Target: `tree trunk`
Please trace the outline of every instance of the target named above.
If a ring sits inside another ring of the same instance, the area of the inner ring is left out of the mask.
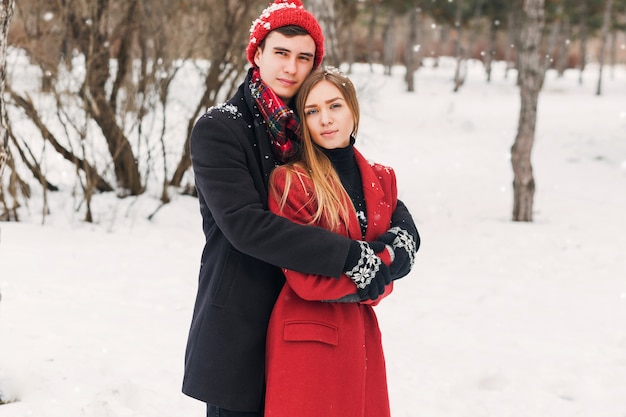
[[[212,58],[209,71],[205,79],[205,92],[196,107],[192,117],[188,121],[186,133],[186,139],[183,148],[183,153],[169,183],[171,186],[180,187],[186,171],[192,166],[190,150],[190,139],[192,131],[198,116],[202,110],[214,105],[217,103],[217,97],[220,93],[222,88],[226,88],[227,84],[226,80],[238,79],[240,74],[244,68],[243,63],[235,63],[226,69],[219,65],[220,62],[226,62],[227,56],[231,51],[234,44],[224,45],[226,49],[220,50],[220,56],[216,50],[214,58]],[[229,92],[226,96],[231,96],[233,92]]]
[[[202,110],[214,105],[218,102],[221,97],[230,97],[238,86],[236,80],[240,80],[243,72],[246,68],[247,62],[241,49],[241,45],[247,43],[248,35],[247,27],[256,14],[255,9],[255,1],[248,0],[244,6],[242,1],[221,3],[222,8],[211,7],[208,17],[207,32],[206,36],[214,40],[209,65],[209,70],[204,79],[204,92],[188,122],[183,146],[182,155],[169,183],[173,187],[181,187],[185,174],[192,165],[189,144],[191,133],[197,119]],[[187,192],[194,193],[195,189],[191,184],[185,186]]]
[[[89,115],[99,126],[107,143],[109,152],[111,156],[116,179],[121,190],[120,196],[141,194],[144,190],[141,181],[138,164],[130,143],[118,121],[116,109],[117,103],[116,96],[120,85],[117,80],[124,77],[128,69],[130,49],[121,44],[117,59],[119,63],[117,76],[112,88],[108,84],[110,77],[110,40],[105,22],[111,7],[108,0],[98,0],[97,8],[93,12],[91,21],[87,23],[79,16],[69,13],[68,18],[68,23],[75,34],[75,41],[82,43],[82,48],[85,52],[86,68],[85,79],[81,94],[86,104],[86,109]],[[66,6],[71,10],[76,6],[72,3]],[[140,17],[131,16],[139,20]]]
[[[396,35],[395,12],[393,9],[389,9],[388,14],[388,18],[386,26],[384,31],[383,38],[383,57],[384,75],[391,75],[392,69],[395,59],[395,43]]]
[[[3,189],[2,175],[9,156],[8,147],[9,134],[4,91],[5,91],[6,69],[7,36],[13,11],[14,4],[14,0],[0,0],[0,190]],[[4,213],[10,213],[9,209],[4,201],[4,193],[0,191],[0,199],[4,208]],[[0,391],[0,405],[3,405],[2,391]],[[0,291],[0,302],[2,297]],[[17,217],[17,210],[14,215]]]
[[[374,54],[374,40],[376,24],[376,19],[378,11],[378,1],[371,1],[372,12],[370,18],[368,25],[367,45],[368,51],[367,55],[368,63],[370,68],[370,72],[373,72]]]
[[[354,28],[355,24],[354,22],[350,24],[347,30],[346,59],[348,64],[348,68],[347,73],[352,75],[352,68],[355,60],[354,35]]]
[[[563,16],[563,29],[562,29],[558,45],[558,54],[556,66],[558,77],[561,78],[563,77],[565,70],[568,64],[569,52],[570,40],[571,32],[570,19],[568,15]]]
[[[475,43],[479,35],[480,27],[481,11],[483,0],[475,0],[473,17],[470,21],[470,31],[467,46],[463,55],[463,72],[458,79],[455,76],[455,87],[454,91],[457,92],[464,83],[467,76],[467,67],[469,62],[472,58],[472,55]],[[461,1],[459,0],[458,17],[462,18],[461,7]]]
[[[485,59],[485,68],[488,84],[491,80],[493,59],[495,54],[495,50],[497,33],[497,25],[493,22],[489,24],[489,30],[487,44],[487,48]]]
[[[533,220],[532,215],[535,186],[531,162],[531,154],[535,133],[538,97],[542,86],[545,74],[541,58],[541,35],[544,24],[544,0],[525,0],[523,8],[523,18],[520,39],[519,58],[520,89],[521,104],[517,135],[511,150],[511,159],[514,175],[513,187],[514,191],[513,220],[530,222]]]
[[[96,167],[91,165],[86,159],[81,159],[70,150],[61,145],[52,132],[48,128],[35,108],[35,106],[30,97],[24,97],[12,91],[7,92],[12,98],[15,105],[23,110],[25,114],[32,122],[36,126],[44,140],[49,142],[56,151],[65,159],[73,164],[78,171],[83,171],[85,175],[93,184],[94,188],[101,192],[109,192],[114,190],[112,186],[98,173]],[[34,171],[35,177],[39,176]]]
[[[325,51],[324,58],[326,63],[338,67],[341,62],[338,51],[338,40],[336,28],[336,22],[334,4],[334,0],[308,0],[308,10],[317,18],[325,38]]]
[[[112,157],[116,179],[122,190],[122,196],[126,193],[130,195],[140,195],[143,191],[138,165],[129,141],[122,129],[118,124],[115,110],[108,99],[105,84],[108,78],[109,69],[108,54],[102,51],[98,56],[93,56],[89,62],[87,72],[88,76],[86,81],[90,96],[85,97],[89,105],[91,115],[102,131],[107,143],[109,151]]]
[[[0,0],[0,180],[2,177],[3,169],[8,158],[8,145],[9,135],[8,137],[6,106],[4,95],[6,75],[6,63],[7,37],[14,4],[13,0]]]
[[[417,41],[418,33],[417,35],[419,16],[421,13],[417,8],[412,7],[408,14],[408,35],[405,50],[405,59],[407,90],[409,92],[415,92],[414,73],[417,67],[417,55],[419,46]]]
[[[582,1],[579,5],[579,12],[581,19],[579,26],[579,40],[580,44],[579,55],[579,84],[582,85],[583,81],[583,73],[586,65],[587,43],[588,31],[587,20],[587,11],[586,2]]]
[[[450,32],[448,24],[440,24],[439,27],[439,36],[435,48],[435,53],[433,65],[434,68],[438,68],[439,66],[440,57],[449,38],[449,32]]]
[[[504,78],[507,79],[508,75],[510,69],[517,66],[513,64],[513,58],[511,57],[513,49],[517,47],[517,22],[515,10],[514,8],[507,13],[507,28],[506,32],[507,38],[507,43],[505,51],[505,58],[506,66]]]
[[[544,72],[547,72],[552,66],[554,62],[554,57],[556,54],[556,43],[559,36],[562,31],[561,18],[563,11],[562,6],[557,6],[557,16],[554,22],[552,23],[549,37],[547,42],[545,58],[544,59]]]
[[[465,77],[462,73],[462,67],[465,60],[466,51],[464,50],[462,42],[463,42],[462,5],[462,0],[457,0],[456,8],[456,12],[455,23],[457,31],[455,54],[456,60],[456,64],[454,78],[454,87],[453,91],[457,92],[464,82]]]
[[[601,43],[599,54],[599,70],[597,87],[596,94],[598,96],[600,96],[602,91],[602,76],[604,63],[604,59],[608,37],[608,32],[611,19],[611,15],[613,0],[607,0],[606,2],[600,39]]]
[[[614,73],[615,67],[617,60],[616,61],[617,49],[617,32],[614,28],[613,30],[612,28],[610,36],[611,40],[610,45],[610,52],[609,54],[610,60],[609,64],[610,68],[610,73],[611,79],[614,79]]]

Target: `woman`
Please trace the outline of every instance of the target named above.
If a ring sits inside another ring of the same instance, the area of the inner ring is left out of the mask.
[[[343,275],[338,279],[285,270],[286,281],[273,310],[267,335],[267,386],[265,412],[266,417],[384,417],[390,415],[385,365],[380,332],[373,306],[392,291],[393,283],[387,285],[381,297],[372,302],[358,290],[362,283],[354,276]],[[296,108],[302,122],[302,141],[298,160],[274,170],[270,179],[270,210],[299,223],[323,227],[357,240],[367,241],[380,252],[373,262],[391,263],[393,251],[382,243],[371,243],[387,231],[397,203],[396,179],[392,169],[378,164],[369,164],[353,146],[359,120],[359,108],[354,87],[348,78],[331,66],[314,71],[303,84],[297,98]],[[413,254],[417,249],[413,240],[413,247],[405,249]]]

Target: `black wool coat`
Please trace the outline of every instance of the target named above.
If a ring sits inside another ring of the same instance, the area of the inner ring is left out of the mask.
[[[267,199],[269,175],[275,164],[263,119],[259,115],[249,91],[248,78],[228,102],[211,109],[196,122],[190,140],[191,157],[202,218],[202,227],[206,238],[201,260],[197,295],[186,349],[183,388],[185,394],[205,402],[230,410],[253,411],[260,409],[264,396],[265,342],[270,313],[284,282],[281,267],[332,277],[340,276],[349,250],[350,240],[321,228],[297,225],[268,211]]]

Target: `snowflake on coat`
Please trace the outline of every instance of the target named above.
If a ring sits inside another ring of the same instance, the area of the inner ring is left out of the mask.
[[[213,112],[217,111],[233,119],[236,119],[242,117],[242,115],[239,111],[237,106],[229,103],[221,103],[216,105],[209,108],[202,116],[203,118],[207,117],[208,118],[213,118]]]

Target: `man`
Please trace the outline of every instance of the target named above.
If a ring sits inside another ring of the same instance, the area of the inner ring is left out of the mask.
[[[414,245],[393,245],[397,233],[387,233],[387,244],[395,247],[396,259],[388,269],[375,254],[386,247],[383,243],[353,241],[320,228],[298,225],[268,211],[268,178],[274,167],[292,157],[298,150],[299,122],[288,105],[307,76],[323,60],[324,40],[320,26],[299,0],[279,0],[265,9],[251,27],[247,56],[252,68],[234,96],[227,102],[211,109],[197,121],[191,136],[191,155],[206,241],[201,259],[198,290],[185,357],[183,393],[207,403],[207,417],[259,417],[263,415],[266,330],[273,305],[284,283],[283,268],[336,278],[344,273],[360,283],[369,283],[358,292],[376,300],[390,280],[407,275],[420,240],[412,219],[405,205],[398,204],[391,226]]]

